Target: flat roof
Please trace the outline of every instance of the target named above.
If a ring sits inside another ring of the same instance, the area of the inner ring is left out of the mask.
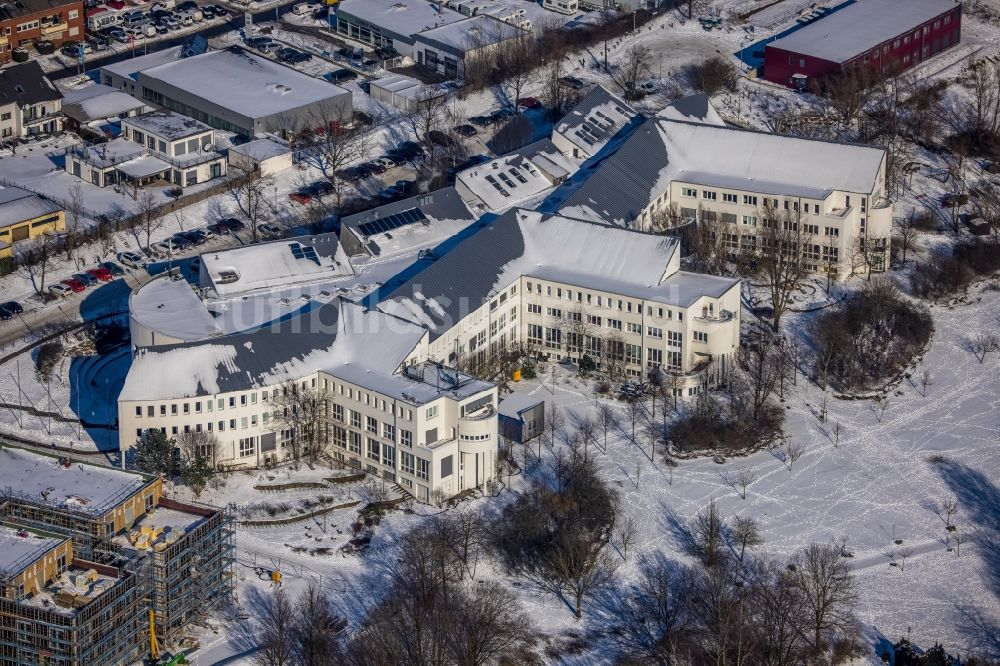
[[[181,46],[177,46],[148,54],[140,55],[118,62],[103,66],[100,70],[125,78],[136,79],[136,73],[180,59]]]
[[[267,117],[312,104],[351,94],[348,90],[264,58],[257,56],[237,47],[212,51],[143,70],[141,76],[169,85],[248,118]]]
[[[153,111],[130,118],[123,119],[123,123],[154,134],[165,139],[172,141],[212,131],[210,126],[197,120],[169,110],[164,109]]]
[[[343,0],[339,5],[338,14],[346,14],[399,35],[411,36],[422,31],[465,19],[465,15],[430,0]]]
[[[859,0],[766,45],[766,48],[776,48],[839,63],[849,60],[905,33],[938,16],[960,6],[952,0]]]
[[[144,178],[162,173],[171,169],[171,165],[163,160],[154,156],[148,155],[130,159],[115,166],[117,170],[133,178]]]
[[[164,273],[141,286],[130,295],[129,304],[130,315],[138,322],[149,329],[178,340],[186,341],[203,339],[221,334],[222,330],[190,284],[181,277]]]
[[[65,538],[45,536],[23,528],[4,525],[0,525],[0,581],[16,575],[47,552],[65,541]]]
[[[273,137],[264,137],[246,143],[230,147],[230,152],[244,155],[259,162],[275,157],[291,153],[291,149],[288,143]]]
[[[211,287],[218,296],[268,289],[299,283],[321,280],[327,280],[354,275],[353,270],[335,232],[260,243],[238,248],[205,253],[200,256],[204,272],[202,285]],[[203,280],[206,276],[211,280],[209,285]]]
[[[124,499],[149,484],[151,480],[143,475],[68,459],[69,465],[60,463],[60,459],[6,446],[0,448],[0,495],[9,492],[48,505],[100,516],[109,511]]]
[[[462,52],[473,50],[522,36],[526,34],[525,30],[489,15],[482,14],[420,32],[416,37],[422,41],[432,42]]]
[[[521,412],[534,407],[540,404],[544,403],[544,398],[523,392],[515,392],[501,398],[499,404],[498,411],[500,415],[509,418],[519,418]]]

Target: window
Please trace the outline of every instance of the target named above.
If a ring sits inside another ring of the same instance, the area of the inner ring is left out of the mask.
[[[395,427],[392,425],[387,423],[383,425],[383,438],[390,441],[395,441]]]
[[[404,451],[400,453],[400,462],[401,470],[405,473],[412,475],[415,473],[415,467],[416,457],[412,454]]]
[[[825,227],[825,236],[832,236],[836,237],[839,236],[839,229],[834,227]]]
[[[702,190],[702,198],[708,200],[714,201],[717,200],[717,193],[714,191],[710,191]]]
[[[693,188],[689,188],[685,187],[686,188],[682,188],[682,195],[686,197],[697,197],[697,190]]]
[[[608,327],[616,330],[621,331],[622,329],[622,321],[620,320],[608,318],[607,323]]]
[[[655,348],[647,348],[647,365],[652,366],[658,366],[663,364],[663,351]]]
[[[333,404],[332,409],[332,415],[333,419],[340,422],[344,422],[344,410],[343,405],[339,404]]]
[[[758,205],[758,197],[753,195],[743,195],[743,205],[751,205],[755,206]]]
[[[142,407],[140,406],[136,406],[135,409],[135,415],[138,419],[142,417]]]
[[[412,431],[400,429],[400,444],[407,447],[412,447]]]
[[[647,329],[647,336],[660,339],[663,337],[663,330],[659,328],[650,326]]]
[[[354,410],[350,410],[350,424],[352,428],[361,429],[361,414]]]
[[[238,449],[239,457],[248,457],[254,455],[255,451],[255,437],[249,437],[239,439],[239,445]]]
[[[708,343],[708,334],[703,332],[695,331],[694,330],[693,335],[695,342]]]
[[[388,444],[382,444],[382,464],[391,467],[395,467],[395,447]]]
[[[736,204],[738,202],[738,198],[736,194],[732,193],[723,193],[723,202],[728,203]]]
[[[541,342],[543,335],[543,327],[539,325],[533,324],[529,324],[527,327],[527,335],[528,339],[534,341]]]
[[[562,313],[561,309],[553,308],[546,308],[546,314],[551,317],[558,318],[562,318]]]
[[[376,434],[378,433],[378,422],[376,418],[369,416],[366,419],[366,430],[371,433]]]
[[[430,463],[431,462],[423,459],[417,458],[416,463],[417,461],[416,478],[426,480],[429,478]]]
[[[640,335],[642,333],[642,329],[641,325],[636,323],[628,322],[626,325],[628,333]]]
[[[541,305],[533,304],[528,304],[527,309],[530,314],[542,314],[542,309]]]
[[[366,449],[366,457],[376,462],[380,461],[380,446],[378,441],[371,438],[366,439],[367,444]]]
[[[677,347],[679,348],[682,347],[682,333],[673,331],[667,331],[667,342],[668,346]]]
[[[438,406],[434,405],[426,409],[425,416],[426,419],[430,419],[436,417],[438,414]]]
[[[943,22],[946,25],[950,24],[951,20],[951,16],[949,15],[944,17]],[[898,39],[897,42],[898,44]]]
[[[746,215],[742,217],[742,221],[743,225],[752,226],[757,226],[757,216],[746,216]]]
[[[587,318],[589,324],[597,326],[602,326],[602,318],[598,316],[588,315]]]

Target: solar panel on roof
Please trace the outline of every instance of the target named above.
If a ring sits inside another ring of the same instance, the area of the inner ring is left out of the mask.
[[[202,35],[198,34],[187,40],[182,47],[180,57],[185,58],[206,53],[208,49],[208,42]]]
[[[426,216],[420,208],[413,208],[383,217],[370,222],[365,223],[358,226],[358,231],[366,237],[385,232],[420,221],[425,220]]]

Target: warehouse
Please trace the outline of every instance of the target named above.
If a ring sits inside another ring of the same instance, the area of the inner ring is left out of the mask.
[[[299,72],[291,68],[234,47],[229,49],[208,52],[139,71],[136,80],[143,100],[199,120],[215,128],[251,137],[259,133],[267,132],[285,136],[295,134],[306,128],[319,126],[328,122],[349,120],[353,113],[351,91]]]
[[[961,5],[951,0],[910,0],[904,3],[897,0],[860,0],[765,45],[764,79],[790,87],[805,89],[811,81],[856,67],[864,67],[886,75],[904,71],[959,43],[960,39]]]

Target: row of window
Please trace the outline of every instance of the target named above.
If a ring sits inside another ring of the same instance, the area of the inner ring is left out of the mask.
[[[577,303],[585,303],[589,306],[601,307],[622,312],[634,313],[642,313],[642,303],[593,294],[589,292],[575,291],[575,299]],[[526,281],[526,291],[530,293],[561,299],[565,297],[570,302],[574,302],[574,290]],[[658,318],[673,319],[673,312],[669,308],[657,307],[646,305],[647,316],[654,316],[654,310]],[[540,305],[528,303],[527,308],[529,314],[541,314],[543,309]],[[562,318],[562,310],[557,308],[546,308],[546,315]],[[580,314],[574,311],[569,313],[570,318],[579,321]],[[588,314],[589,323],[596,323],[592,320],[597,318],[599,324],[600,318]],[[683,311],[678,311],[678,320],[683,322]]]

